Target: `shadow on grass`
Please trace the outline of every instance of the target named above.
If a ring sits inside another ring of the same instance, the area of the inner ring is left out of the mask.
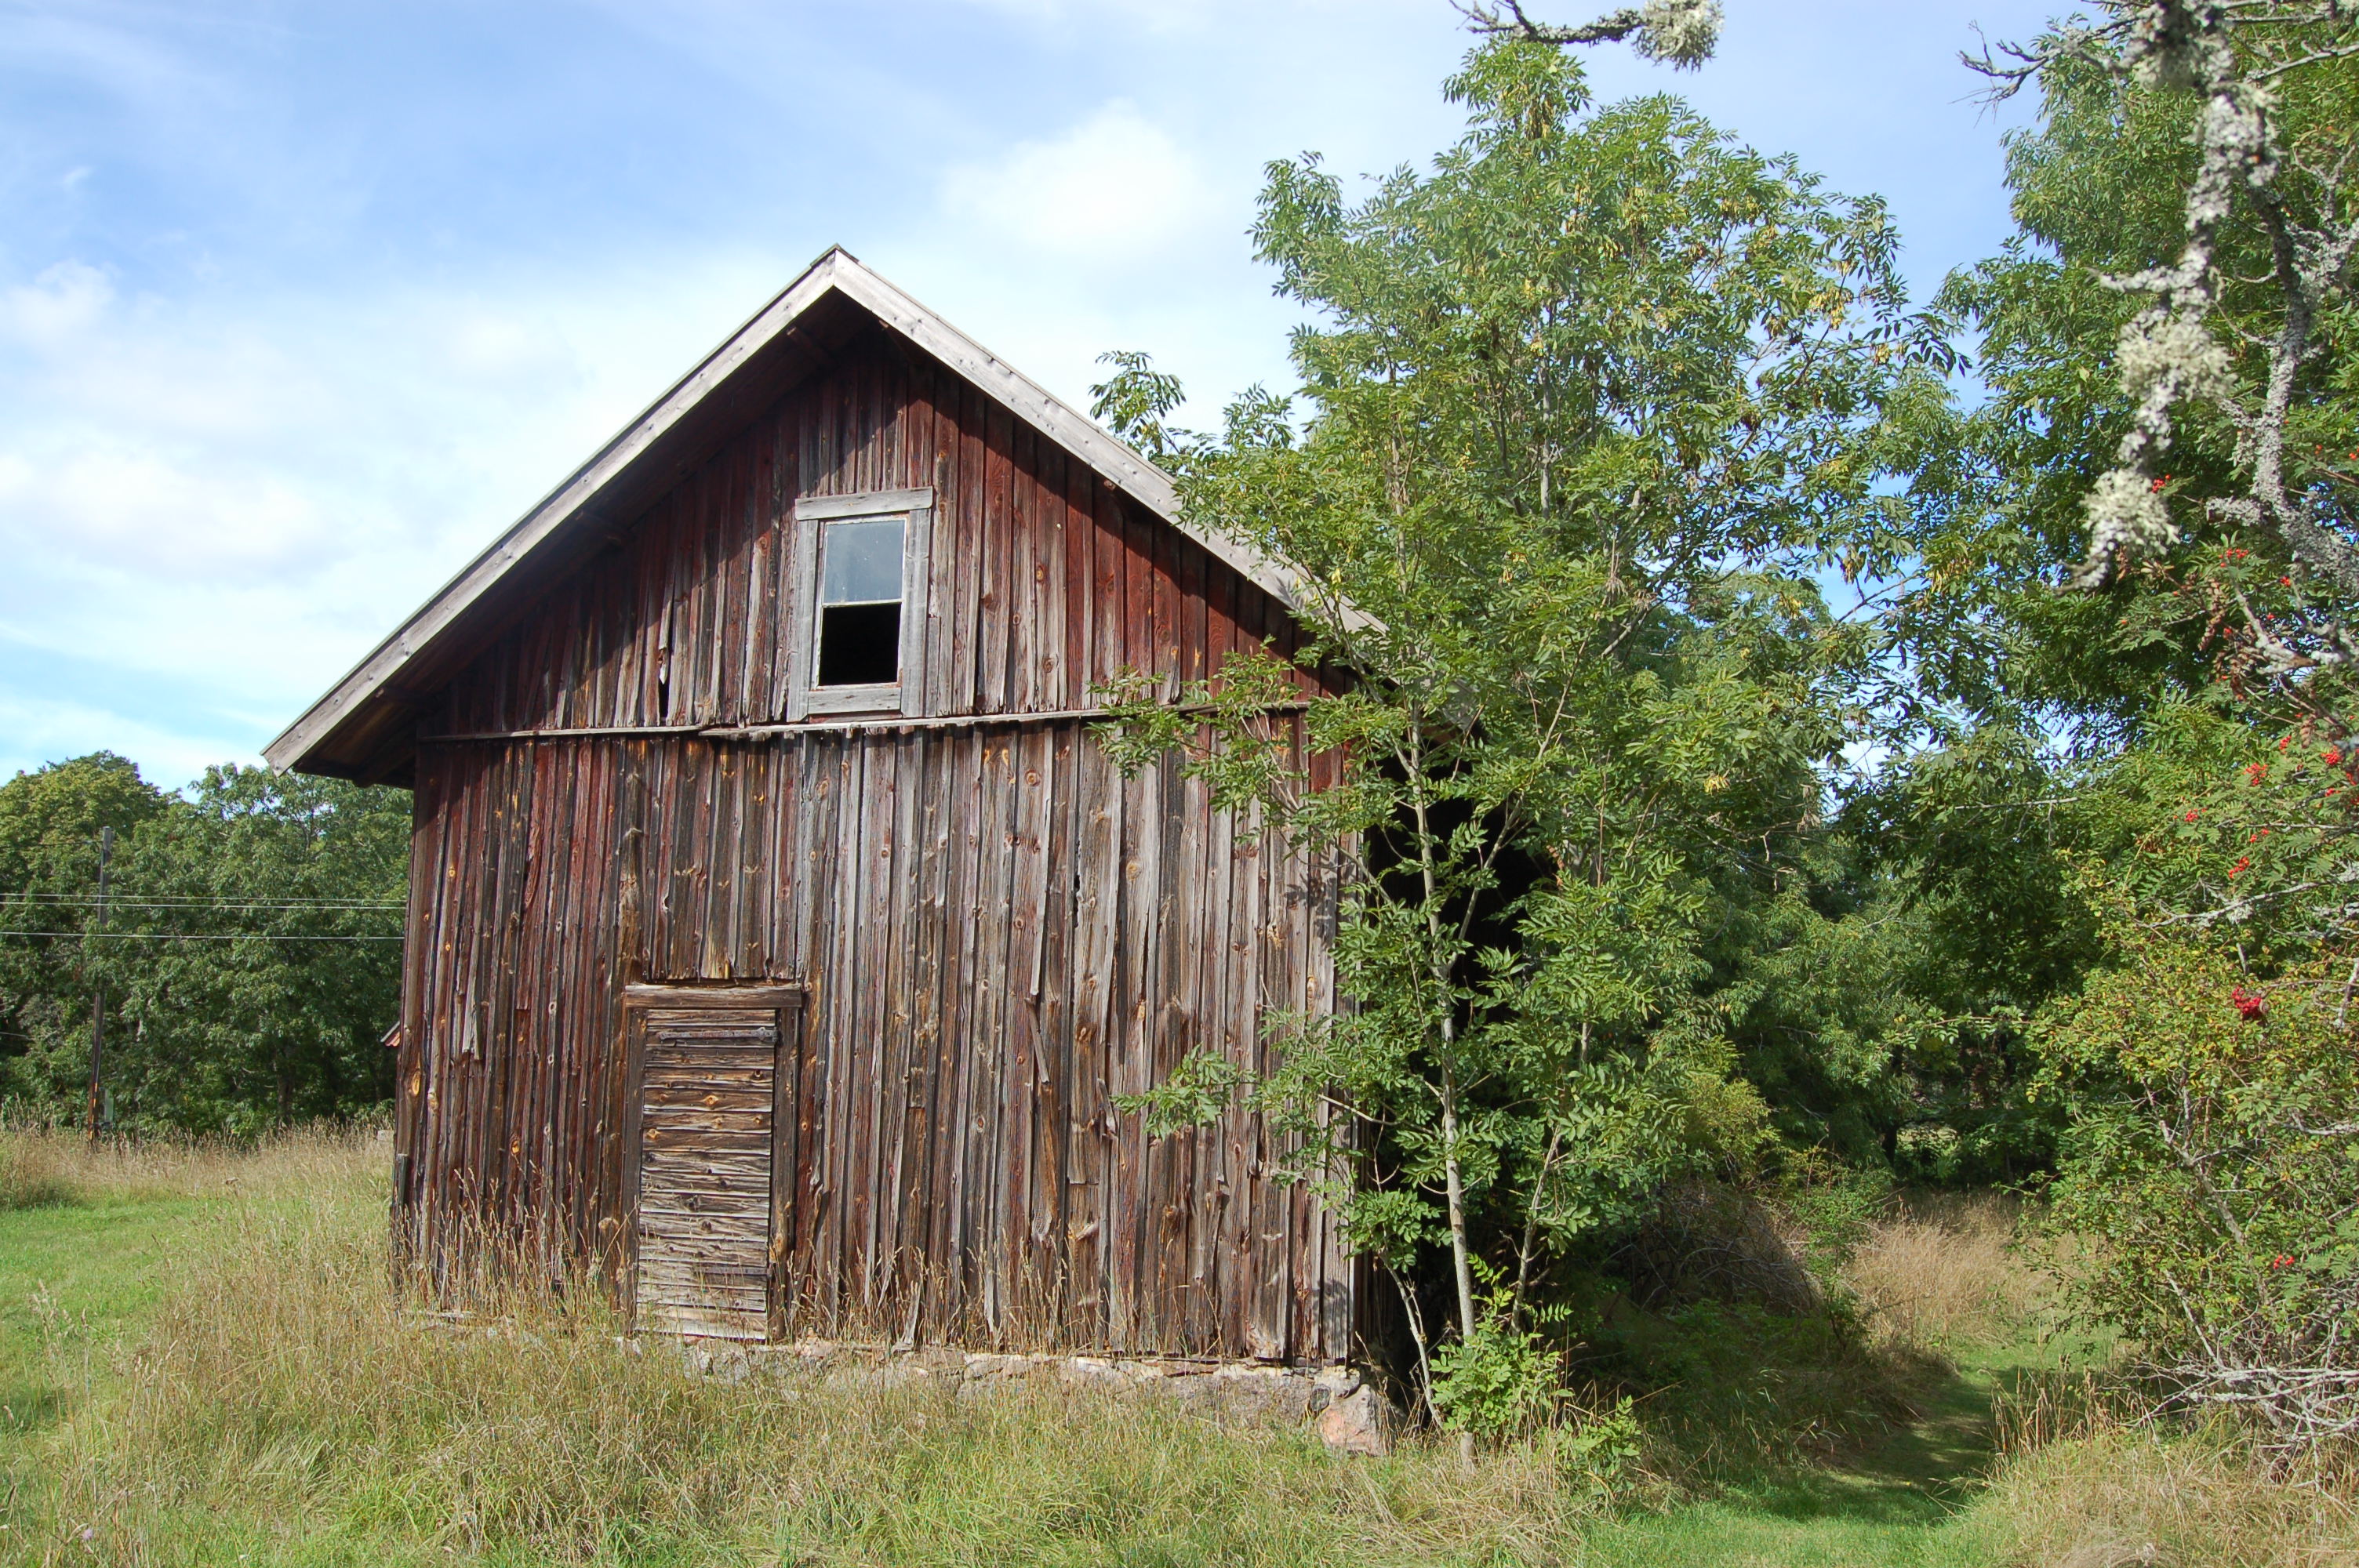
[[[1728,1490],[1764,1512],[1789,1521],[1846,1521],[1887,1526],[1936,1527],[1962,1509],[1986,1482],[1997,1458],[1995,1404],[2037,1369],[2008,1357],[1995,1365],[1969,1366],[1919,1390],[1920,1417],[1812,1465],[1765,1470],[1733,1483]]]

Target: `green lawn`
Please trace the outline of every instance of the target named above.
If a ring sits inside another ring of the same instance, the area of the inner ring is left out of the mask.
[[[1596,1528],[1584,1543],[1583,1568],[1651,1568],[1655,1565],[1713,1564],[1739,1568],[1953,1568],[1989,1562],[1985,1531],[1971,1511],[1994,1461],[1993,1401],[2007,1380],[2042,1363],[2029,1346],[2015,1346],[1967,1357],[1959,1376],[1937,1389],[1924,1420],[1831,1464],[1798,1467],[1734,1487],[1712,1500],[1689,1503],[1663,1512],[1621,1518]]]
[[[152,1199],[59,1205],[0,1212],[0,1430],[21,1454],[23,1434],[53,1422],[92,1377],[103,1376],[102,1353],[123,1335],[138,1330],[146,1314],[164,1297],[176,1263],[185,1260],[209,1216],[218,1218],[222,1200]]]

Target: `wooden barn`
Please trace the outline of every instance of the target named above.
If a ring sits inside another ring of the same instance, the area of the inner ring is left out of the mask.
[[[1179,683],[1214,673],[1233,648],[1296,643],[1288,583],[1263,558],[1180,522],[1169,480],[1128,449],[840,250],[829,253],[492,546],[266,750],[274,766],[411,788],[415,808],[396,1131],[395,1235],[428,1279],[509,1257],[555,1278],[607,1277],[645,1325],[708,1336],[881,1335],[906,1343],[1032,1342],[1146,1354],[1320,1362],[1348,1357],[1361,1293],[1331,1221],[1251,1116],[1159,1140],[1115,1106],[1201,1046],[1259,1063],[1269,1013],[1331,1006],[1333,883],[1277,836],[1219,811],[1171,765],[1125,780],[1099,749],[1097,687],[1125,667]]]

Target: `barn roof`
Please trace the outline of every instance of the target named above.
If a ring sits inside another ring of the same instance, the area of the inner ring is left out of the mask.
[[[1170,478],[1101,427],[1029,379],[837,246],[821,257],[481,554],[263,751],[274,768],[373,779],[408,752],[418,710],[536,593],[602,546],[794,379],[815,369],[852,337],[878,324],[926,351],[1160,518],[1292,609],[1300,608],[1296,581],[1258,551],[1182,520]]]

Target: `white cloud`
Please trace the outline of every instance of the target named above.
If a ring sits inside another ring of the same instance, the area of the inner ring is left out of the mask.
[[[70,259],[46,268],[32,282],[0,290],[0,339],[38,351],[56,351],[92,327],[114,298],[112,282],[102,269]]]
[[[217,760],[234,734],[266,740],[792,273],[776,257],[665,257],[554,280],[539,269],[472,277],[463,292],[410,282],[304,298],[274,289],[201,291],[174,299],[126,295],[98,269],[68,260],[0,292],[0,667],[46,671],[60,659],[116,697],[61,707],[0,691],[0,764],[136,735],[142,757]],[[158,741],[179,725],[212,739],[175,747]],[[21,694],[41,689],[50,677],[25,674]]]
[[[1201,232],[1221,204],[1194,157],[1168,132],[1149,122],[1127,101],[1115,100],[1055,139],[1020,143],[994,163],[957,165],[945,173],[941,189],[942,207],[951,218],[987,235],[1053,255],[1103,261],[1148,258]]]
[[[0,454],[0,536],[21,561],[27,553],[47,550],[91,565],[136,562],[142,574],[161,572],[183,581],[244,574],[255,568],[284,568],[332,546],[318,504],[286,477],[265,469],[223,471],[185,464],[158,452],[93,440],[39,465],[17,451]]]

